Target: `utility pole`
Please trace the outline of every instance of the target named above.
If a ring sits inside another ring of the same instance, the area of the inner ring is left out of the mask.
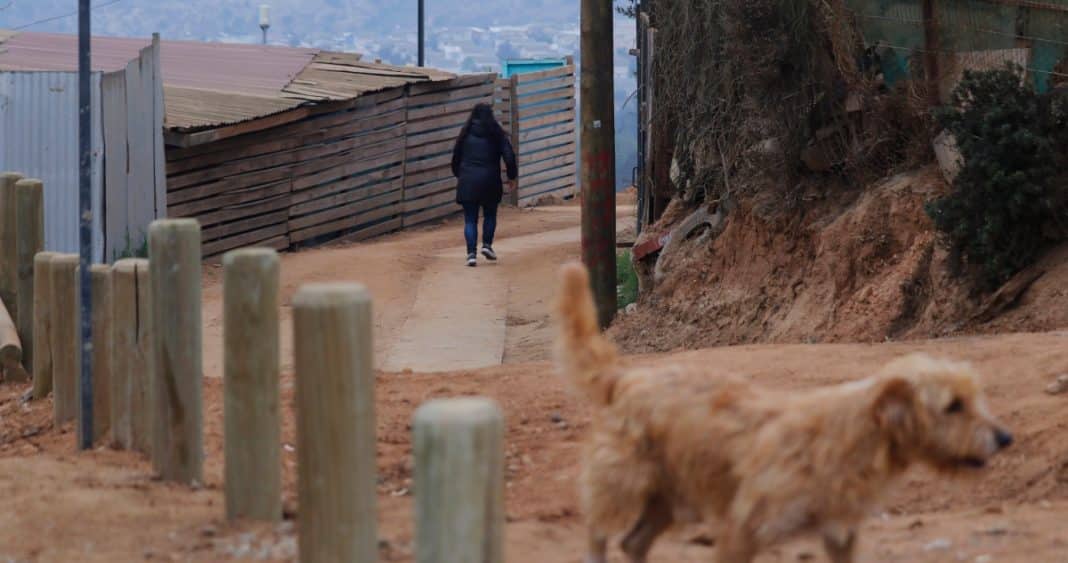
[[[615,248],[616,240],[615,199],[614,93],[613,76],[613,2],[602,0],[581,0],[581,67],[580,84],[582,187],[582,248],[583,260],[590,272],[591,284],[597,306],[600,325],[606,328],[614,318],[617,309]]]
[[[79,190],[80,226],[80,264],[79,277],[81,344],[80,365],[80,406],[81,426],[84,430],[79,447],[85,451],[93,448],[93,432],[92,341],[90,266],[92,258],[91,156],[92,152],[91,121],[90,48],[90,0],[79,0],[79,54],[78,58],[79,80],[79,132],[80,166]]]
[[[419,67],[425,67],[425,0],[418,0],[418,43],[417,48],[418,54],[417,59]]]

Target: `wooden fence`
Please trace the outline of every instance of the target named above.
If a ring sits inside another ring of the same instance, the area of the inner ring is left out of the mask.
[[[493,74],[463,76],[449,81],[409,85],[362,97],[352,102],[326,103],[311,110],[309,117],[267,130],[188,148],[169,147],[167,154],[168,217],[194,217],[202,224],[203,257],[212,257],[238,247],[256,245],[281,249],[333,239],[358,240],[440,218],[460,210],[453,202],[454,181],[450,164],[452,143],[474,104],[493,102]]]
[[[498,81],[495,96],[495,108],[498,118],[510,133],[518,156],[519,166],[519,188],[513,203],[523,206],[532,205],[545,196],[571,197],[577,192],[576,172],[575,79],[575,66],[571,64],[556,69],[515,75],[509,79]]]

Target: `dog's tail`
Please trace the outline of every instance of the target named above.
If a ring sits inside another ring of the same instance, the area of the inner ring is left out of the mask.
[[[569,264],[562,267],[560,287],[555,310],[559,333],[556,349],[557,363],[567,378],[596,404],[602,406],[610,403],[618,376],[616,347],[602,335],[599,329],[597,314],[590,288],[587,270],[581,264]]]

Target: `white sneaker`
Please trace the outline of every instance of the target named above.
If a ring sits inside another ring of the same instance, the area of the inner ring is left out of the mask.
[[[473,253],[468,255],[467,262],[467,266],[472,267],[478,266],[477,265],[477,259],[476,254]]]
[[[486,259],[493,261],[497,261],[497,256],[493,249],[487,245],[483,245],[481,252]]]

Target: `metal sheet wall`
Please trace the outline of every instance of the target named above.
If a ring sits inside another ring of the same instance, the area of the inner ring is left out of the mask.
[[[78,76],[76,72],[0,72],[0,170],[18,172],[28,177],[40,178],[44,183],[45,227],[45,246],[47,250],[75,253],[79,251],[79,213]],[[102,193],[103,175],[102,158],[104,143],[101,122],[100,73],[92,73],[93,109],[92,202],[94,219],[93,232],[93,259],[98,262],[103,260],[103,234]]]

